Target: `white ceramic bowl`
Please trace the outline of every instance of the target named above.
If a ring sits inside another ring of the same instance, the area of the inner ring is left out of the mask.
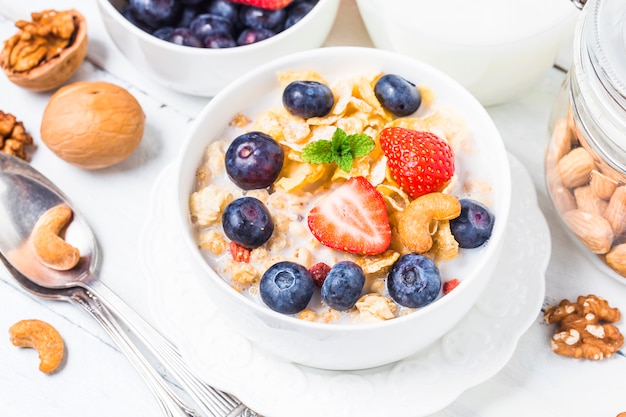
[[[540,80],[553,65],[561,49],[568,46],[567,41],[572,39],[578,10],[569,0],[482,0],[478,2],[461,0],[357,0],[358,8],[374,45],[378,48],[392,50],[421,60],[432,65],[456,79],[486,106],[502,103],[517,98]]]
[[[123,17],[119,10],[123,5],[127,4],[127,0],[97,0],[104,24],[113,41],[128,61],[148,77],[173,90],[187,94],[212,97],[226,85],[248,71],[273,59],[295,52],[318,47],[323,44],[331,29],[339,6],[339,0],[322,0],[300,21],[295,25],[269,39],[250,45],[220,49],[195,48],[173,44],[154,37],[140,29]]]
[[[183,237],[192,256],[205,273],[198,277],[207,294],[232,321],[233,328],[259,346],[291,361],[314,367],[329,369],[357,369],[373,367],[399,360],[429,345],[444,334],[467,313],[484,289],[496,264],[501,248],[510,205],[510,175],[507,155],[498,131],[482,106],[461,86],[443,73],[415,60],[392,52],[375,49],[351,47],[328,47],[295,54],[279,59],[252,71],[231,84],[214,97],[195,121],[176,161],[177,181],[177,213]],[[279,106],[282,92],[276,77],[277,70],[309,69],[317,71],[330,80],[376,71],[395,73],[430,87],[441,105],[448,105],[458,110],[468,124],[475,139],[473,160],[483,168],[493,189],[493,209],[497,218],[492,236],[459,286],[449,294],[413,313],[380,323],[347,324],[325,324],[305,321],[278,313],[232,289],[207,263],[196,243],[190,217],[189,198],[194,186],[196,170],[202,162],[204,150],[210,142],[225,132],[228,122],[240,111],[253,118],[254,111]]]

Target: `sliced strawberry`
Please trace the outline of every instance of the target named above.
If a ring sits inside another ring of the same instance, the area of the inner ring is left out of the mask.
[[[228,0],[232,3],[237,3],[256,7],[265,9],[274,10],[281,9],[289,5],[293,0]]]
[[[366,178],[360,176],[351,178],[316,205],[310,212],[308,216],[308,225],[315,238],[325,246],[347,252],[364,255],[373,255],[382,253],[389,247],[391,240],[391,232],[385,203],[381,194],[370,184]]]
[[[413,199],[432,192],[441,191],[454,174],[455,164],[453,151],[447,142],[430,132],[416,131],[398,127],[390,127],[382,130],[379,137],[380,145],[387,159],[387,164],[393,178],[404,191]]]

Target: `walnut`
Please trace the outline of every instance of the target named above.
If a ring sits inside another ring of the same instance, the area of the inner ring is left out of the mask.
[[[145,124],[145,115],[138,101],[124,88],[111,83],[94,81],[84,81],[70,84],[59,89],[52,95],[44,111],[40,131],[42,140],[51,151],[65,161],[85,169],[95,169],[104,168],[120,162],[127,158],[139,145],[143,136]]]
[[[558,306],[552,306],[546,309],[544,319],[547,324],[559,324],[559,328],[552,338],[551,343],[552,350],[559,355],[596,360],[610,357],[624,344],[624,338],[617,327],[611,324],[620,320],[621,314],[619,309],[610,307],[607,301],[600,297],[592,295],[578,297],[576,302],[571,302],[563,299]]]
[[[61,85],[73,75],[85,58],[87,51],[87,30],[85,17],[74,9],[65,11],[45,10],[31,14],[32,21],[18,20],[15,25],[20,30],[4,42],[4,46],[0,54],[0,65],[11,82],[34,91],[45,91],[53,89]]]
[[[21,121],[17,121],[15,116],[4,112],[0,110],[0,151],[20,158],[24,160],[28,160],[29,156],[26,151],[26,147],[33,145],[33,140],[31,135],[27,133],[22,122]]]

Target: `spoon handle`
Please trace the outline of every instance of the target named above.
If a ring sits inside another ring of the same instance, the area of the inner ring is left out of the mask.
[[[205,383],[190,369],[173,343],[167,339],[99,280],[93,280],[88,284],[88,289],[97,296],[124,325],[144,343],[147,348],[161,364],[167,372],[175,378],[181,386],[198,405],[198,409],[208,416],[213,417],[260,417],[257,413],[247,407],[236,398]]]
[[[165,382],[162,377],[152,366],[143,355],[134,343],[122,329],[120,325],[105,307],[88,291],[82,290],[80,291],[74,291],[70,298],[72,302],[79,305],[83,308],[102,326],[124,354],[125,354],[147,384],[156,399],[165,416],[170,417],[199,417]]]

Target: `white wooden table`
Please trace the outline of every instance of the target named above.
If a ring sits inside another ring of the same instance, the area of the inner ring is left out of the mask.
[[[31,11],[76,7],[85,14],[89,22],[89,55],[75,79],[110,81],[126,88],[139,100],[147,116],[146,132],[140,147],[128,160],[113,168],[92,172],[73,167],[54,156],[40,141],[39,130],[42,112],[50,95],[30,93],[10,83],[4,76],[0,76],[0,110],[17,115],[39,145],[30,162],[65,191],[82,211],[94,230],[104,253],[100,278],[142,315],[152,321],[146,293],[141,285],[151,278],[144,276],[136,259],[138,242],[154,180],[175,156],[190,123],[208,100],[170,92],[146,79],[125,61],[105,32],[94,0],[0,0],[0,40],[15,34],[14,20],[28,17]],[[15,348],[10,344],[7,333],[0,337],[0,415],[10,417],[31,416],[62,417],[159,416],[160,412],[151,395],[129,363],[92,319],[72,305],[33,298],[16,285],[3,273],[0,277],[0,335],[16,321],[27,318],[39,318],[55,324],[68,345],[68,360],[63,371],[48,377],[37,370],[38,360],[34,351]],[[521,339],[509,364],[490,380],[468,390],[435,417],[570,416],[615,416],[626,409],[623,380],[626,373],[626,360],[623,351],[603,362],[582,361],[559,357],[549,350],[549,338],[552,330],[542,323],[542,313],[537,310],[537,319]],[[564,298],[573,299],[578,295],[599,294],[626,313],[626,286],[598,271],[566,236],[548,201],[543,179],[543,159],[548,117],[555,95],[565,74],[563,70],[554,67],[540,83],[519,100],[487,109],[501,132],[508,148],[529,170],[537,191],[539,204],[550,226],[552,241],[552,255],[546,275],[546,302],[552,304]],[[342,0],[340,13],[326,45],[372,46],[353,0]],[[626,330],[621,321],[618,326]]]

